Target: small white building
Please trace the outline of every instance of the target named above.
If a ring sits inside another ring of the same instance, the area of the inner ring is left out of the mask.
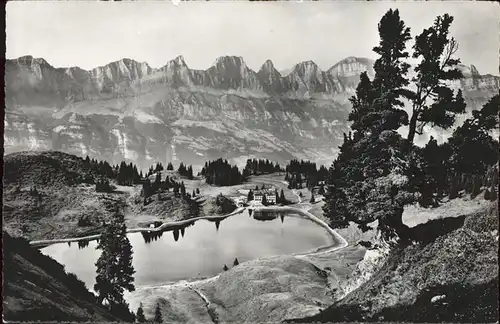
[[[274,191],[273,190],[265,189],[263,190],[261,190],[254,192],[254,201],[259,202],[257,203],[262,203],[263,198],[264,194],[266,196],[266,200],[268,204],[276,204],[276,195]]]

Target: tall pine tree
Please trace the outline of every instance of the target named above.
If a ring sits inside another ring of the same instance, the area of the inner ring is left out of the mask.
[[[377,220],[386,239],[395,235],[404,236],[405,228],[402,222],[402,208],[412,197],[405,189],[407,180],[405,176],[406,164],[403,150],[405,142],[396,131],[402,125],[407,124],[408,116],[401,108],[403,104],[400,98],[408,81],[406,77],[409,65],[402,60],[409,56],[405,46],[410,37],[410,30],[400,18],[398,10],[389,10],[382,18],[378,27],[381,42],[373,50],[380,55],[374,64],[375,76],[371,82],[365,73],[356,90],[356,96],[350,99],[354,109],[349,118],[353,123],[354,136],[350,133],[344,136],[344,142],[340,148],[340,152],[330,170],[327,182],[326,203],[324,207],[325,216],[329,217],[333,227],[346,227],[350,221],[357,223],[362,230],[367,229],[367,224]]]
[[[413,48],[413,58],[419,61],[415,69],[416,75],[412,80],[416,90],[406,90],[406,97],[411,100],[412,108],[407,140],[411,144],[414,140],[415,134],[422,134],[424,126],[428,124],[446,129],[454,125],[456,114],[464,113],[466,105],[460,89],[456,94],[445,82],[461,79],[464,74],[456,67],[460,60],[453,57],[459,47],[455,39],[449,37],[449,29],[454,18],[446,14],[437,17],[433,25],[415,37],[415,44]]]
[[[99,302],[108,304],[110,308],[114,308],[125,305],[127,305],[123,297],[124,290],[131,291],[135,291],[133,274],[134,276],[135,271],[132,264],[132,247],[126,235],[126,229],[124,217],[122,213],[115,211],[112,221],[106,226],[105,230],[100,239],[97,248],[102,251],[100,256],[96,263],[97,271],[96,282],[93,289],[97,292]]]

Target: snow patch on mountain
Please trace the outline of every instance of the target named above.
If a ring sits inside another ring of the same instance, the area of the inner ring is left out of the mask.
[[[145,113],[147,112],[139,111],[135,111],[133,117],[138,121],[142,123],[150,123],[163,124],[163,123],[158,117]]]
[[[116,136],[117,140],[117,149],[125,159],[134,160],[138,159],[137,158],[137,153],[134,151],[130,150],[127,146],[129,139],[128,139],[126,134],[117,129],[113,129],[112,128],[111,133]]]
[[[66,126],[62,125],[59,125],[54,128],[53,129],[54,132],[58,133],[66,129]]]

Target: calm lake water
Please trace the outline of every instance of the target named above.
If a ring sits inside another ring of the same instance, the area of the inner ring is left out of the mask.
[[[199,220],[181,229],[156,233],[131,233],[128,237],[133,247],[133,263],[135,271],[135,286],[155,285],[187,279],[210,277],[222,272],[225,264],[231,269],[235,258],[242,262],[262,257],[306,252],[334,244],[334,240],[324,228],[306,218],[291,213],[251,214],[246,211],[219,221]],[[101,252],[96,249],[97,241],[85,241],[87,242],[58,243],[46,247],[40,250],[65,266],[66,271],[74,273],[91,289],[95,282],[95,264]]]

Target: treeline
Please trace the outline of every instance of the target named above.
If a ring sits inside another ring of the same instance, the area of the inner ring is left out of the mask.
[[[165,170],[165,169],[162,163],[160,162],[159,162],[154,165],[150,166],[150,167],[147,173],[146,172],[146,177],[148,177],[158,172]],[[174,168],[171,162],[168,162],[166,170],[169,171],[173,171],[174,169]],[[182,166],[182,163],[181,164]]]
[[[286,166],[285,171],[285,179],[289,184],[288,189],[297,189],[306,188],[311,189],[320,184],[323,184],[327,178],[328,174],[328,169],[322,165],[318,170],[316,163],[308,161],[294,159]]]
[[[159,162],[155,165],[150,166],[150,167],[146,175],[146,177],[148,177],[156,173],[164,170],[164,167],[162,163],[160,162]],[[168,171],[168,167],[172,166],[172,171],[173,169],[173,167],[171,163],[169,163],[167,169]]]
[[[224,159],[220,158],[214,161],[205,162],[205,166],[201,169],[201,175],[205,177],[208,184],[212,184],[218,186],[230,186],[240,184],[244,182],[245,178],[239,170],[237,166],[233,166],[229,164],[227,160],[222,160]]]
[[[167,175],[163,181],[162,178],[161,173],[157,173],[154,181],[152,183],[147,177],[142,185],[141,195],[144,199],[144,205],[146,205],[151,201],[151,197],[155,194],[158,194],[158,200],[161,201],[162,199],[160,193],[168,192],[172,189],[175,197],[180,197],[184,198],[188,201],[195,197],[199,195],[200,192],[199,189],[193,190],[192,193],[187,192],[185,185],[183,181],[179,182],[168,176]]]
[[[184,176],[188,178],[189,179],[193,179],[193,169],[191,165],[188,167],[185,166],[184,163],[181,162],[179,166],[178,171],[181,176]]]
[[[245,167],[243,170],[243,175],[245,178],[252,175],[268,174],[278,172],[284,171],[282,167],[276,162],[275,164],[267,159],[247,159]]]
[[[118,165],[112,166],[106,161],[99,161],[95,159],[91,159],[87,156],[84,161],[90,168],[93,173],[85,174],[83,181],[87,183],[96,184],[96,192],[112,192],[115,188],[111,185],[110,180],[115,180],[120,185],[128,186],[140,184],[144,184],[151,175],[157,174],[165,169],[161,162],[155,164],[150,167],[145,175],[139,170],[135,164],[131,163],[122,162]],[[185,176],[189,179],[193,179],[193,169],[191,165],[188,167],[183,163],[181,161],[178,171],[181,176]],[[172,163],[168,163],[167,170],[171,171],[174,170]],[[157,188],[151,185],[155,194],[157,189]],[[174,187],[173,183],[170,188]]]
[[[460,59],[453,57],[457,50],[457,42],[448,34],[453,18],[447,14],[437,17],[432,25],[416,36],[412,50],[412,58],[416,63],[414,76],[409,75],[410,64],[405,60],[410,56],[406,44],[411,38],[410,29],[399,16],[399,11],[390,9],[382,18],[378,26],[380,43],[372,50],[380,56],[374,63],[375,76],[371,80],[366,72],[362,73],[354,96],[350,98],[352,109],[349,115],[351,132],[345,135],[338,155],[328,173],[326,198],[323,212],[333,227],[346,227],[353,221],[363,230],[368,230],[368,224],[376,220],[384,238],[398,237],[404,241],[411,240],[413,231],[401,222],[404,206],[417,202],[423,206],[437,206],[444,197],[453,198],[465,193],[476,195],[483,189],[488,199],[497,199],[496,185],[498,177],[498,141],[490,135],[497,126],[500,102],[498,94],[456,129],[446,143],[439,145],[432,137],[424,148],[415,146],[415,136],[425,134],[429,127],[447,129],[453,127],[457,115],[465,113],[466,103],[460,90],[456,91],[446,85],[452,81],[464,77],[458,66]],[[403,126],[408,126],[408,134],[404,137],[397,131]],[[411,107],[409,114],[404,108],[404,99]]]
[[[128,185],[140,184],[143,177],[142,172],[138,172],[137,166],[132,163],[126,164],[128,163],[123,162],[113,167],[106,161],[98,161],[95,159],[91,159],[87,156],[84,162],[94,171],[102,178],[96,180],[94,176],[88,175],[92,178],[86,179],[86,182],[91,183],[101,182],[105,180],[104,178],[115,179],[119,185]]]

